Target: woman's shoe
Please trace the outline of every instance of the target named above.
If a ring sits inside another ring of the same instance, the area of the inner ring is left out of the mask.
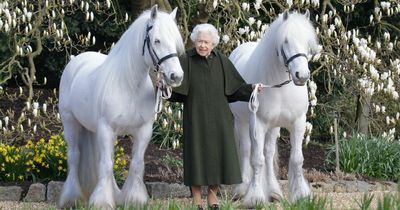
[[[209,209],[212,210],[219,210],[219,205],[217,204],[213,204],[209,206]]]
[[[204,210],[203,206],[201,205],[197,205],[197,210]]]

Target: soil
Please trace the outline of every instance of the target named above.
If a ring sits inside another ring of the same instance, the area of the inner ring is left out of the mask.
[[[171,183],[179,183],[183,181],[183,168],[178,166],[170,164],[166,157],[169,156],[175,158],[177,162],[182,163],[182,151],[180,150],[163,149],[154,144],[149,144],[145,154],[145,172],[144,179],[147,181],[161,181]],[[303,168],[305,169],[305,176],[312,179],[314,181],[326,181],[327,179],[331,179],[332,173],[331,174],[324,164],[325,156],[325,150],[321,144],[310,144],[303,148],[304,162]],[[287,179],[288,163],[290,152],[290,146],[286,141],[281,141],[278,148],[279,154],[279,163],[280,169],[278,175],[278,179]]]

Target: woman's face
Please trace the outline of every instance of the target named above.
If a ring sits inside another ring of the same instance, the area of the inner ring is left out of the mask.
[[[199,32],[195,43],[195,47],[198,54],[201,56],[207,57],[209,55],[213,48],[214,47],[212,42],[213,38],[210,32]]]

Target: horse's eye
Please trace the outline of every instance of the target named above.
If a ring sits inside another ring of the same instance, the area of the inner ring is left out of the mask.
[[[154,43],[155,41],[155,44],[159,44],[160,42],[160,40],[159,39],[155,39]]]

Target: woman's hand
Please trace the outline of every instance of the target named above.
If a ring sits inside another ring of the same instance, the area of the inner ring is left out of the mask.
[[[254,84],[252,85],[253,91],[256,87],[257,88],[257,92],[260,93],[265,87],[266,86],[261,83],[256,83],[258,84]]]

